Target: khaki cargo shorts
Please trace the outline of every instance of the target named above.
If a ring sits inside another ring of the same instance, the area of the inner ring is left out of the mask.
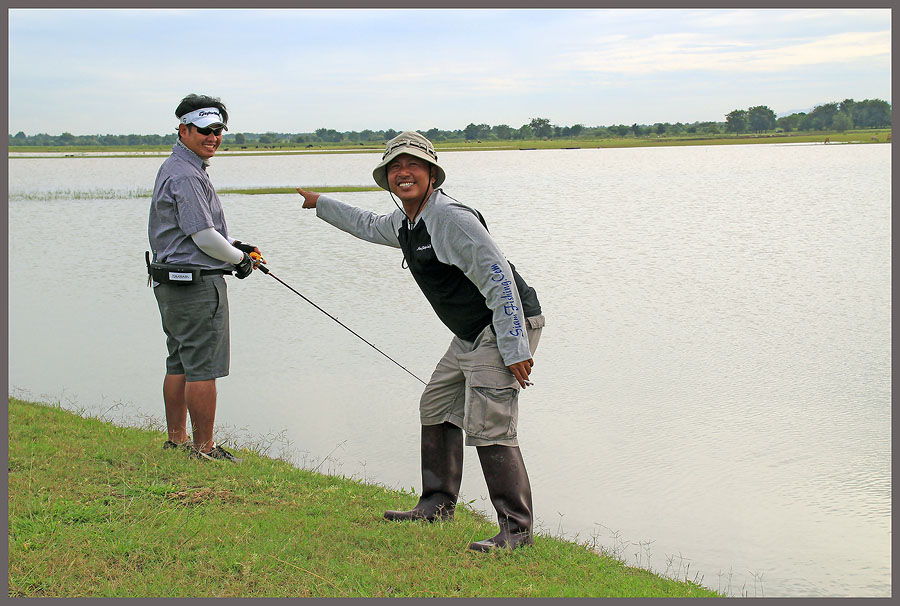
[[[473,343],[454,337],[447,352],[437,365],[420,399],[420,417],[422,425],[431,425],[449,422],[462,428],[466,434],[466,444],[472,446],[502,445],[517,446],[518,395],[521,388],[514,376],[502,360],[492,328],[488,325]],[[544,324],[544,315],[526,318],[530,350],[534,355]]]

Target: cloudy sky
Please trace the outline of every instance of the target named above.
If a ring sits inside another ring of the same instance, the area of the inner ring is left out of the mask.
[[[763,104],[780,114],[846,98],[891,100],[891,15],[889,9],[694,10],[672,9],[503,9],[477,10],[341,9],[173,10],[151,9],[10,9],[9,15],[9,133],[163,134],[175,131],[174,107],[186,93],[219,95],[229,108],[231,132],[309,132],[322,127],[341,131],[371,129],[460,129],[473,122],[518,127],[539,116],[561,126],[722,120],[729,111]]]

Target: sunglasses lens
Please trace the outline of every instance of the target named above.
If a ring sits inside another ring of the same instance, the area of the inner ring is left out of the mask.
[[[223,128],[221,127],[214,129],[206,127],[202,128],[197,126],[197,131],[202,135],[207,136],[210,134],[214,134],[217,136],[222,133]]]

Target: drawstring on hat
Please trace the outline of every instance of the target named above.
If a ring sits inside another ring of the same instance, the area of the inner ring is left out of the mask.
[[[393,195],[387,177],[387,165],[400,154],[407,154],[426,161],[429,165],[429,188],[435,192],[447,177],[443,169],[438,163],[436,151],[429,140],[416,131],[405,131],[387,142],[382,160],[373,171],[373,178],[380,187],[388,191],[396,207],[406,216],[408,229],[414,224],[430,194],[427,189],[414,214],[411,218]],[[401,265],[404,269],[408,269],[408,262],[404,255]],[[432,175],[432,166],[435,171]]]

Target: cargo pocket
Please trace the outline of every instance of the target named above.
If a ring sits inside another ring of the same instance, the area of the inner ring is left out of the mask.
[[[472,437],[492,440],[515,439],[517,432],[518,404],[519,384],[511,372],[504,368],[482,366],[473,368],[469,376],[469,380],[464,425],[467,434]]]
[[[227,285],[224,280],[217,280],[213,279],[212,284],[213,288],[211,290],[210,296],[212,303],[212,313],[213,317],[227,311]]]
[[[212,281],[213,287],[211,290],[210,309],[212,313],[211,319],[213,330],[220,331],[227,331],[229,328],[229,310],[227,294],[227,285],[224,279],[217,279]]]

